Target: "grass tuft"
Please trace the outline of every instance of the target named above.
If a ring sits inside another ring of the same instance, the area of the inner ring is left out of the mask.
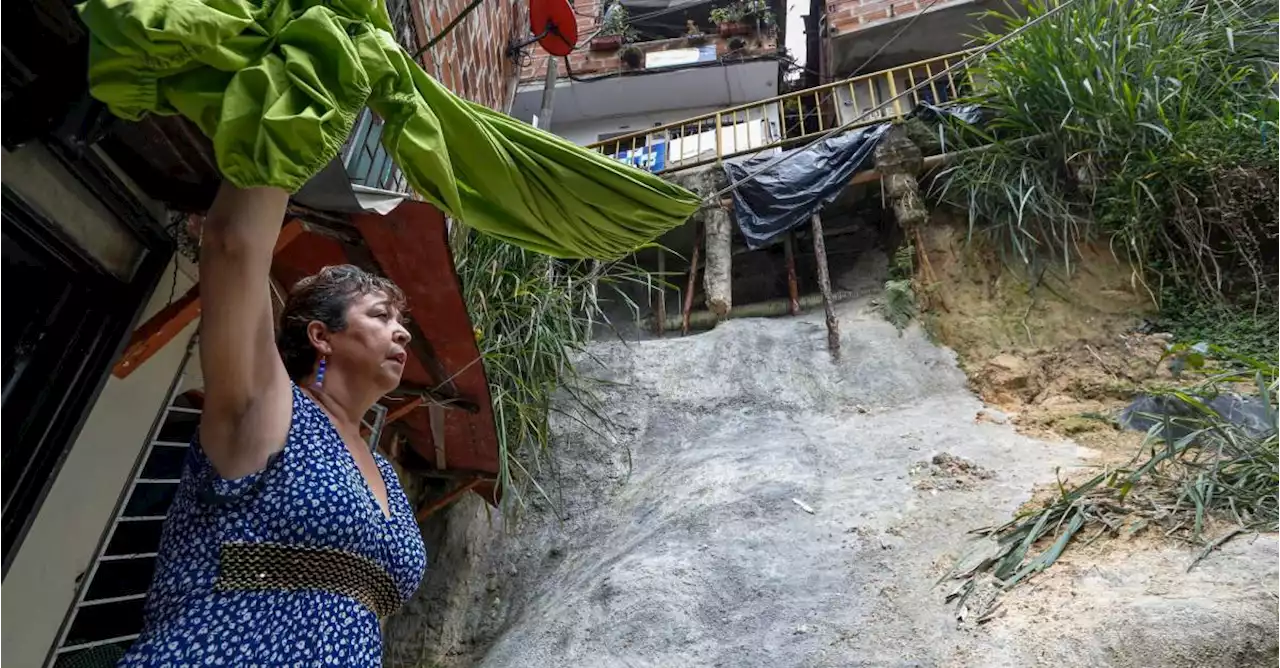
[[[1274,300],[1276,284],[1277,190],[1276,3],[1259,0],[1153,0],[1141,2],[1080,0],[981,59],[970,71],[974,91],[967,101],[984,107],[992,120],[980,127],[952,122],[948,150],[988,147],[961,155],[930,184],[933,197],[967,211],[972,233],[997,238],[1009,261],[1032,265],[1047,259],[1071,265],[1080,242],[1101,238],[1143,270],[1149,292],[1158,300],[1173,286],[1204,301],[1221,300],[1222,295],[1247,295],[1248,307]],[[1027,15],[993,13],[1004,29],[978,36],[986,44],[1059,4],[1050,0],[1026,0]]]
[[[577,374],[573,362],[585,349],[597,327],[612,327],[602,307],[614,299],[637,313],[639,308],[619,287],[631,281],[649,286],[653,279],[640,268],[622,262],[562,261],[509,244],[458,225],[451,239],[455,262],[488,381],[499,441],[500,463],[498,482],[505,511],[519,513],[532,492],[550,500],[534,476],[543,463],[551,437],[549,426],[553,397],[576,405],[584,415],[597,417],[589,428],[607,431],[608,423],[601,415],[597,395]]]

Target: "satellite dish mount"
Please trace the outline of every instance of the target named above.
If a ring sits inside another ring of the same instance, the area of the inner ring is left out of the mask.
[[[567,0],[530,0],[530,32],[534,34],[530,39],[511,45],[507,54],[514,58],[522,49],[537,42],[550,56],[567,57],[577,45],[578,35],[577,23],[572,7]]]

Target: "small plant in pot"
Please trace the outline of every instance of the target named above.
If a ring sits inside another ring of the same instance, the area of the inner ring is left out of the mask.
[[[688,20],[685,35],[684,35],[686,43],[691,46],[698,46],[707,43],[707,35],[701,31],[696,22],[692,20]]]
[[[710,12],[711,21],[717,25],[718,33],[721,37],[730,37],[736,35],[749,34],[750,26],[742,22],[743,16],[743,8],[741,3],[734,3],[724,7],[713,7]]]
[[[629,17],[626,8],[620,3],[614,2],[606,11],[598,32],[591,40],[589,50],[599,52],[613,51],[619,49],[623,44],[635,40],[636,32],[629,24]]]
[[[643,67],[644,55],[640,48],[633,46],[628,46],[623,48],[619,55],[621,61],[630,69],[640,69]]]

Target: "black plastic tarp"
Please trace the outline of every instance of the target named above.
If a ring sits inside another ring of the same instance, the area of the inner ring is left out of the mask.
[[[890,127],[890,122],[864,127],[818,142],[810,148],[797,148],[783,153],[798,153],[737,187],[733,192],[734,211],[738,225],[750,248],[759,248],[791,229],[809,220],[812,215],[838,197],[856,172],[872,163],[876,146]],[[981,110],[971,106],[945,108],[923,105],[912,113],[927,121],[936,121],[949,116],[970,124],[981,122]],[[725,161],[724,168],[729,183],[734,184],[779,158],[778,153]]]

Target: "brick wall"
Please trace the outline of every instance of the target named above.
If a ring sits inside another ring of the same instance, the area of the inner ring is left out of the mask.
[[[600,2],[596,0],[579,0],[575,5],[578,33],[578,47],[568,58],[573,75],[578,76],[616,72],[624,69],[620,59],[620,49],[606,52],[592,52],[589,47],[590,38],[598,31]],[[520,77],[522,83],[544,80],[548,53],[535,45],[526,49],[525,61]],[[777,34],[744,36],[748,44],[737,55],[748,57],[770,54],[776,50]],[[633,43],[645,53],[691,47],[690,43],[684,38],[677,38]],[[707,44],[715,43],[717,50],[717,56],[723,58],[732,51],[728,44],[729,40],[713,34],[707,36]],[[566,76],[562,59],[559,64],[559,76]]]
[[[962,4],[972,0],[940,0],[931,4],[930,0],[827,0],[826,13],[829,28],[832,35],[841,35],[865,29],[872,26],[911,17],[927,7],[931,9]]]
[[[511,80],[517,73],[517,65],[505,55],[509,44],[524,37],[528,31],[527,3],[521,0],[486,0],[461,21],[445,38],[423,54],[420,61],[427,72],[461,97],[500,111],[504,111],[511,100],[506,99]],[[466,8],[470,0],[407,0],[410,4],[418,44],[424,45]]]

